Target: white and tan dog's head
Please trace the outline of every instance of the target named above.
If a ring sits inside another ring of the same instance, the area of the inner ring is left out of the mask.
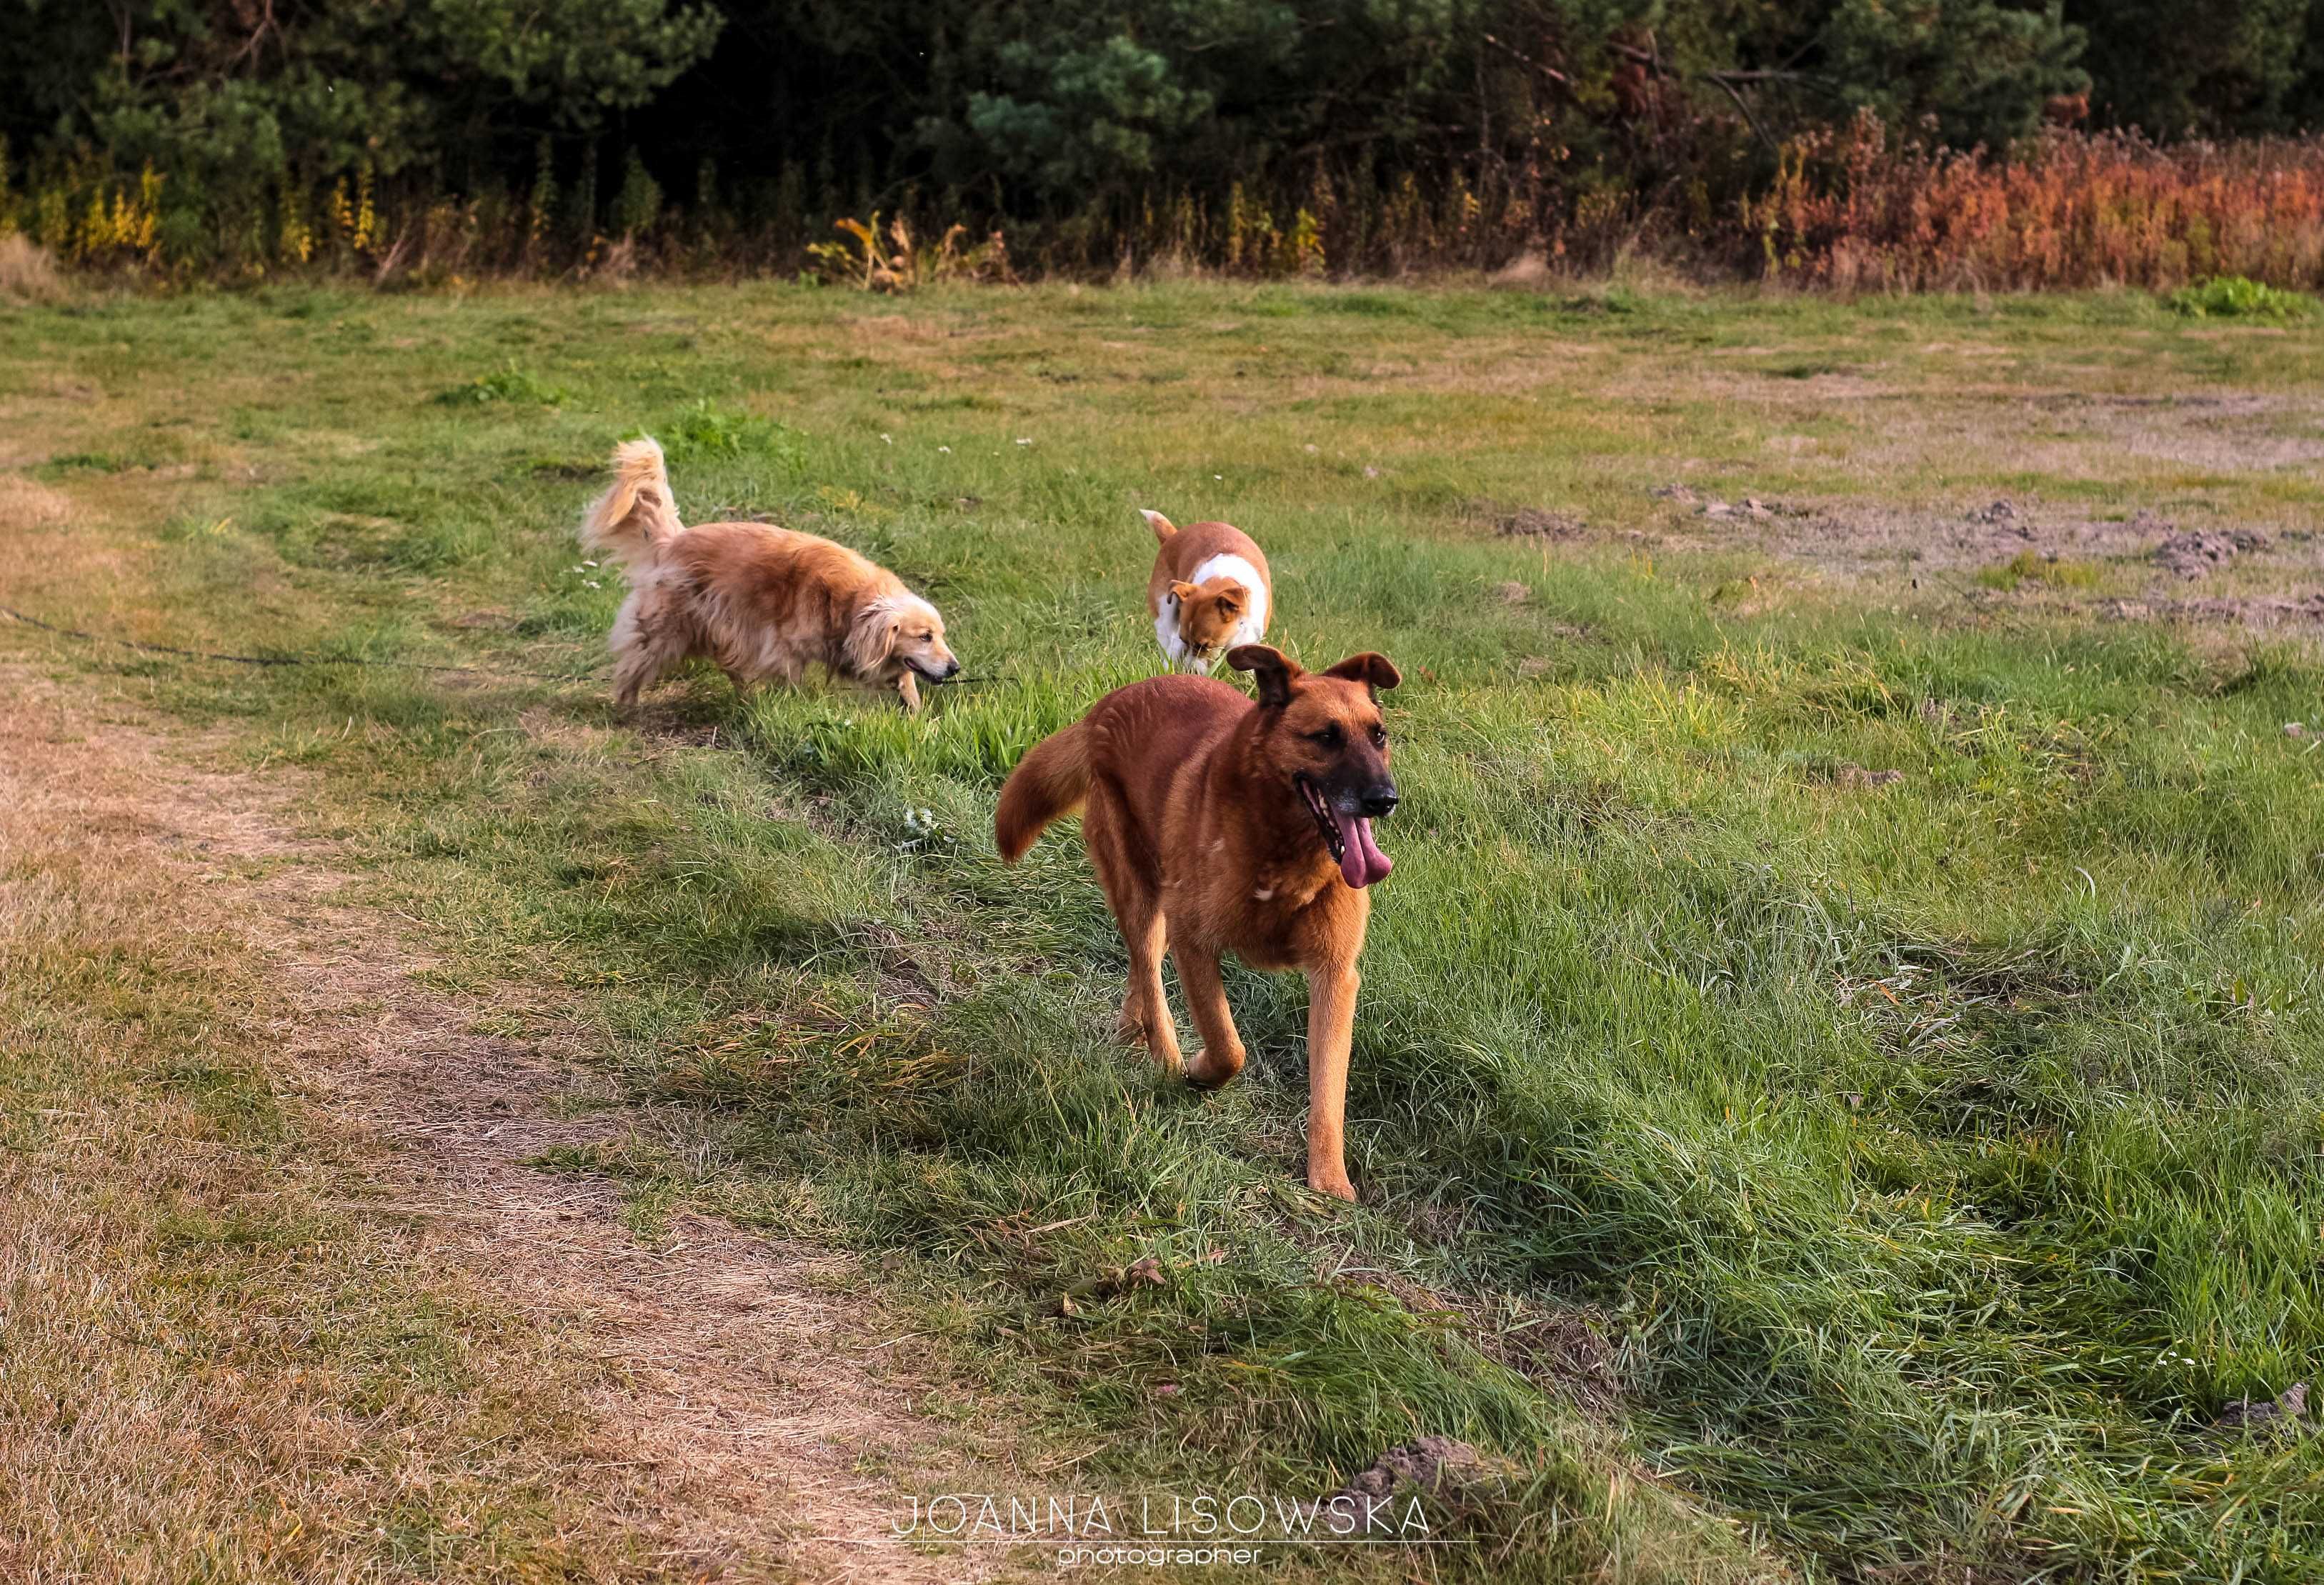
[[[932,604],[906,592],[869,601],[853,617],[844,646],[850,668],[864,681],[892,682],[908,670],[930,684],[942,683],[958,674],[961,665],[946,645],[944,621]]]
[[[1232,641],[1250,605],[1250,592],[1243,584],[1221,575],[1198,585],[1176,579],[1170,585],[1170,597],[1176,602],[1178,632],[1189,660],[1206,673],[1215,657]]]

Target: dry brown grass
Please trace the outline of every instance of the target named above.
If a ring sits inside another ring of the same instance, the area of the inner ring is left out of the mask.
[[[71,503],[66,496],[21,475],[13,473],[0,473],[0,521],[18,529],[50,527],[64,522],[71,511]]]
[[[863,1323],[827,1291],[853,1274],[694,1217],[650,1249],[623,1230],[612,1191],[532,1172],[523,1162],[550,1144],[626,1140],[643,1120],[612,1112],[559,1120],[571,1071],[540,1049],[474,1034],[475,1017],[416,986],[413,961],[244,779],[186,769],[118,701],[94,709],[17,667],[0,695],[0,1305],[7,1322],[6,1368],[0,1372],[0,1575],[14,1580],[629,1579],[854,1570],[863,1558],[810,1538],[875,1533],[895,1509],[887,1479],[857,1471],[869,1454],[904,1463],[945,1443],[913,1420],[904,1388],[853,1362]],[[912,1577],[928,1565],[881,1549],[879,1577]]]
[[[49,252],[20,233],[0,234],[0,300],[53,303],[66,296],[67,286]]]
[[[575,1366],[452,1275],[427,1269],[415,1243],[347,1203],[364,1197],[346,1140],[307,1130],[265,1065],[266,1027],[281,1005],[221,917],[185,847],[207,839],[155,814],[199,795],[106,751],[125,739],[98,715],[73,714],[15,675],[0,728],[0,1047],[7,1050],[8,1146],[0,1158],[0,1283],[8,1318],[8,1367],[0,1402],[0,1570],[13,1579],[342,1579],[392,1568],[408,1548],[456,1553],[473,1575],[524,1566],[610,1577],[635,1560],[604,1501],[555,1510],[553,1474],[583,1443]]]

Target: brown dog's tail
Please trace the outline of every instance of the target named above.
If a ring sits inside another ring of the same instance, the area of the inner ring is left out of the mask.
[[[1167,543],[1178,530],[1172,521],[1160,512],[1146,509],[1140,509],[1140,513],[1155,534],[1158,540]]]
[[[1001,793],[995,820],[996,839],[1003,858],[1012,862],[1021,857],[1051,822],[1082,808],[1090,783],[1090,730],[1085,721],[1073,724],[1042,741],[1026,754],[1008,779]]]
[[[669,484],[662,449],[649,437],[617,446],[613,459],[613,484],[590,508],[579,530],[583,546],[631,567],[652,565],[664,543],[684,530]]]

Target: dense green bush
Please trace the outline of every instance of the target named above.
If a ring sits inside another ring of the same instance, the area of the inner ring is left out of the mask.
[[[2314,299],[2300,292],[2282,290],[2242,276],[2217,277],[2177,290],[2166,299],[2174,311],[2192,318],[2229,318],[2276,322],[2306,319],[2314,309]]]

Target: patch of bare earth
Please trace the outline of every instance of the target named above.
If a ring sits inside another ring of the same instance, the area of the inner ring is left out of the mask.
[[[2310,530],[2228,526],[2188,528],[2147,509],[2103,518],[2071,510],[2000,499],[1970,508],[1956,516],[1877,506],[1814,504],[1774,513],[1756,541],[1775,555],[1853,580],[1932,576],[1950,585],[1986,569],[2015,567],[2029,573],[2026,593],[2049,604],[2081,609],[2109,620],[2163,619],[2243,628],[2296,631],[2324,626],[2324,543]],[[2071,563],[2089,571],[2086,588],[2044,579],[2043,568]],[[2005,598],[1997,591],[1978,590],[1982,601]]]
[[[632,1236],[612,1186],[540,1171],[526,1163],[557,1147],[667,1143],[687,1128],[680,1115],[618,1107],[589,1091],[571,1056],[579,1030],[530,1044],[476,1033],[480,1011],[420,983],[432,959],[384,917],[358,904],[329,847],[297,836],[277,789],[194,765],[187,748],[110,706],[101,714],[26,669],[0,662],[0,847],[76,833],[89,850],[70,859],[153,877],[156,896],[181,897],[256,954],[287,993],[279,1053],[283,1082],[314,1098],[381,1194],[358,1211],[403,1229],[427,1268],[447,1266],[600,1368],[584,1373],[589,1451],[567,1474],[576,1504],[610,1503],[608,1471],[617,1476],[622,1522],[651,1531],[658,1571],[687,1579],[959,1580],[988,1573],[1004,1560],[845,1543],[887,1535],[914,1491],[1010,1488],[961,1473],[976,1455],[912,1408],[917,1385],[880,1345],[849,1260],[691,1215],[678,1219],[657,1245]]]
[[[2219,628],[2307,632],[2324,630],[2324,532],[2294,524],[2181,523],[2146,508],[2104,516],[2044,502],[1992,499],[1950,512],[1871,501],[1768,497],[1684,484],[1668,484],[1649,491],[1659,509],[1659,529],[1598,529],[1568,510],[1489,501],[1471,502],[1467,515],[1496,535],[1549,545],[1648,544],[1678,551],[1752,550],[1801,568],[1811,577],[1862,585],[1920,587],[1923,579],[1983,606],[2031,604],[2084,612],[2105,620],[2167,620]],[[1987,569],[2010,571],[2024,588],[1980,586],[1971,580]],[[2064,563],[2072,576],[2044,576]]]

